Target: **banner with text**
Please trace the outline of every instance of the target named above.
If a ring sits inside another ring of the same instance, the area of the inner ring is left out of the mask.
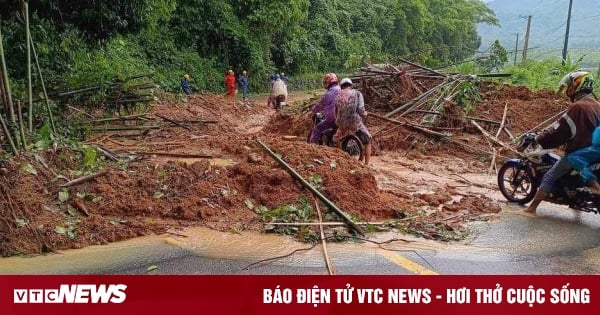
[[[178,275],[174,276],[0,276],[0,309],[3,314],[63,314],[67,313],[96,314],[178,314],[182,313],[235,314],[372,314],[379,312],[401,312],[405,314],[491,314],[572,314],[577,312],[596,313],[600,306],[600,276],[381,276],[356,275],[352,276],[197,276]]]

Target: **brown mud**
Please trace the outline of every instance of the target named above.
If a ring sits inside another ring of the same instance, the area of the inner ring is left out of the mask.
[[[0,166],[0,255],[38,254],[46,252],[118,241],[144,235],[172,232],[188,227],[202,225],[223,231],[264,230],[265,211],[307,200],[314,205],[314,198],[256,143],[258,138],[269,147],[341,209],[358,221],[381,222],[394,220],[396,228],[432,239],[453,240],[465,236],[466,223],[472,220],[488,220],[501,210],[494,184],[494,174],[487,176],[491,157],[481,152],[490,150],[489,144],[476,128],[453,129],[453,138],[481,151],[437,139],[369,116],[366,123],[374,136],[374,163],[368,168],[337,149],[306,144],[306,137],[311,125],[309,114],[277,114],[261,100],[244,103],[216,95],[199,94],[184,102],[173,101],[156,103],[149,112],[179,121],[205,120],[210,123],[186,123],[187,128],[166,123],[159,129],[142,134],[138,132],[109,132],[92,135],[85,143],[91,147],[100,146],[125,158],[125,162],[101,161],[91,166],[82,166],[83,152],[64,149],[25,154]],[[508,105],[507,128],[517,136],[565,108],[568,104],[550,91],[533,92],[521,87],[490,85],[483,88],[483,99],[469,115],[498,121],[502,119],[504,107]],[[108,173],[83,183],[66,188],[60,186],[68,181],[103,169],[108,169]],[[292,99],[292,107],[308,97],[297,93]],[[153,152],[177,153],[180,157],[153,155]],[[508,153],[503,151],[497,161],[498,166]],[[192,154],[205,154],[207,158],[185,157]],[[502,132],[499,138],[508,142],[510,137]],[[314,211],[308,220],[317,220]],[[496,132],[491,125],[486,127],[492,133]]]

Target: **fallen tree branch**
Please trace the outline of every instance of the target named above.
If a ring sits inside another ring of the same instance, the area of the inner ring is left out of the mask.
[[[70,187],[89,181],[96,178],[104,175],[108,173],[109,169],[105,169],[101,171],[100,172],[85,176],[72,180],[60,186],[63,187]]]

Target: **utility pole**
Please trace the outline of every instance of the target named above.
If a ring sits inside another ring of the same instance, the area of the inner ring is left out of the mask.
[[[566,32],[562,54],[562,65],[565,65],[566,61],[567,53],[568,41],[570,25],[571,15],[572,5],[573,1],[571,0],[570,0],[569,5],[567,21],[566,28]]]
[[[527,26],[524,43],[523,54],[522,60],[524,61],[527,59],[528,43],[529,39],[531,22],[532,19],[532,15],[528,15],[527,17],[521,16],[523,18],[527,18],[528,20]]]
[[[514,64],[516,67],[517,61],[518,44],[519,38],[519,33],[516,33],[516,41],[514,53]]]

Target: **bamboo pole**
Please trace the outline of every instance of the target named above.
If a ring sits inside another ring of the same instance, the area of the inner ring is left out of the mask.
[[[424,70],[441,76],[445,78],[449,78],[449,76],[445,74],[435,70],[428,68],[425,67],[409,61],[405,59],[401,58],[398,58],[398,60]]]
[[[163,116],[159,114],[155,113],[154,115],[168,122],[172,123],[189,131],[191,131],[193,130],[189,127],[182,124],[178,122]]]
[[[5,120],[4,119],[1,113],[0,114],[0,125],[1,125],[6,138],[8,139],[11,149],[15,155],[18,154],[18,151],[13,140]]]
[[[9,119],[12,123],[16,123],[16,119],[14,110],[14,106],[11,94],[10,86],[7,69],[5,57],[4,53],[2,35],[0,30],[0,55],[1,67],[4,84],[4,90],[7,95],[8,100],[9,114]]]
[[[315,207],[318,215],[319,223],[319,228],[321,237],[323,252],[326,264],[328,270],[330,275],[335,275],[336,273],[335,269],[328,253],[327,249],[327,245],[325,236],[322,223],[323,223],[322,216],[319,205],[318,204],[318,199],[317,201],[315,197],[314,201]]]
[[[30,40],[29,17],[29,10],[27,1],[23,1],[25,16],[26,39],[27,43],[26,45],[27,49],[27,66],[28,88],[28,98],[29,102],[28,111],[28,129],[30,133],[33,133],[33,98],[31,68],[31,49]]]
[[[267,146],[257,139],[256,142],[261,146],[263,150],[267,153],[274,159],[296,179],[315,196],[323,202],[333,211],[337,214],[354,230],[361,235],[365,234],[362,228],[352,221],[352,219],[340,210],[334,203],[329,200],[315,188],[309,183],[298,173],[272,151]]]
[[[17,100],[17,114],[19,122],[19,129],[22,146],[25,151],[27,151],[27,145],[24,130],[25,130],[23,120],[21,103],[20,100]]]
[[[132,130],[143,130],[156,129],[160,129],[160,126],[156,125],[144,125],[140,126],[116,126],[96,127],[91,129],[94,131],[113,131]]]
[[[473,120],[471,120],[471,123],[477,127],[485,137],[493,142],[518,155],[522,155],[522,153],[517,151],[509,145],[501,141],[494,136],[490,134],[478,124]]]
[[[208,154],[190,154],[182,153],[162,152],[136,152],[133,154],[144,155],[148,155],[165,156],[181,158],[214,158],[215,156]]]
[[[49,97],[46,89],[45,84],[42,73],[41,68],[38,57],[32,37],[31,38],[31,34],[29,38],[30,40],[31,47],[33,54],[34,58],[38,72],[38,74],[42,88],[45,102],[50,122],[50,125],[54,134],[58,134],[57,133],[49,101]]]
[[[564,114],[567,110],[566,109],[549,118],[529,130],[525,132],[516,138],[520,138],[524,135],[528,133],[532,132],[538,128],[546,124],[551,121],[555,120],[558,117]]]

